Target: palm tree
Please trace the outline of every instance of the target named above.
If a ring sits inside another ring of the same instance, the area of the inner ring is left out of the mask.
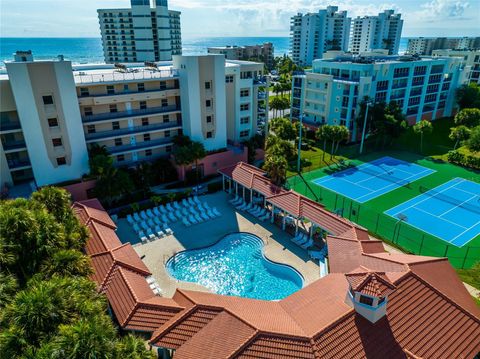
[[[452,141],[455,141],[454,149],[455,151],[459,143],[468,139],[470,135],[470,131],[471,132],[469,128],[463,125],[461,125],[457,127],[452,127],[450,132],[449,137]]]
[[[119,358],[144,359],[152,359],[156,357],[152,353],[146,349],[144,340],[131,334],[130,334],[120,339],[116,346],[116,357]]]
[[[92,269],[90,259],[79,251],[71,249],[64,249],[57,251],[47,260],[41,265],[41,272],[44,277],[49,278],[55,275],[66,276],[76,276],[87,277],[92,273]]]
[[[37,191],[32,194],[32,199],[37,202],[41,204],[46,208],[49,213],[53,214],[57,221],[62,222],[73,215],[71,208],[71,196],[69,192],[63,189],[56,187],[44,187]]]
[[[335,155],[338,151],[338,149],[340,142],[349,140],[350,134],[350,133],[347,127],[342,125],[338,126],[336,126],[335,134],[336,146],[335,151]]]
[[[18,285],[16,280],[14,276],[5,272],[0,272],[0,310],[2,310],[7,304],[11,302],[15,295],[18,291]]]
[[[330,130],[329,127],[331,125],[323,125],[318,128],[315,134],[316,139],[322,141],[323,141],[323,148],[322,161],[324,161],[326,151],[326,147],[327,141],[329,138],[328,131]]]
[[[282,156],[274,155],[266,155],[265,161],[264,168],[271,180],[278,185],[285,183],[286,177],[286,173],[288,164],[286,159]]]
[[[422,154],[423,152],[423,138],[425,133],[430,133],[434,130],[433,129],[432,123],[426,120],[421,120],[420,122],[416,123],[413,127],[414,132],[418,134],[420,134],[420,150]]]
[[[206,156],[206,151],[202,143],[195,141],[189,141],[184,144],[175,146],[174,152],[175,164],[182,166],[186,166],[190,164],[195,163],[196,176],[198,185],[198,177],[199,173],[198,168],[198,161],[202,159]]]

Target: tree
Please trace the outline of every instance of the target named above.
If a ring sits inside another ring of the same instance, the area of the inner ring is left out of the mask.
[[[55,275],[77,277],[75,276],[86,277],[93,273],[90,260],[87,256],[82,254],[80,251],[71,249],[61,249],[56,252],[41,265],[41,274],[46,278],[50,278]]]
[[[132,179],[126,171],[118,168],[114,167],[112,161],[108,166],[102,169],[101,174],[97,178],[97,182],[95,188],[95,194],[109,205],[111,205],[114,200],[133,191],[134,187]]]
[[[315,136],[317,140],[323,141],[323,148],[322,161],[324,161],[325,157],[327,141],[330,139],[330,135],[331,127],[330,125],[323,125],[319,127],[315,133]]]
[[[463,109],[457,113],[454,119],[456,126],[463,125],[469,128],[472,128],[477,126],[480,125],[480,109],[476,108],[467,108]]]
[[[297,138],[297,132],[295,127],[289,119],[283,118],[275,118],[270,121],[270,130],[278,137],[283,140],[292,141]]]
[[[265,161],[264,168],[268,175],[275,184],[280,185],[285,184],[286,176],[286,172],[288,163],[285,157],[277,155],[273,155],[267,154]]]
[[[476,83],[472,83],[468,85],[463,85],[456,90],[456,100],[460,108],[460,109],[471,108],[475,108],[480,109],[480,88]]]
[[[456,149],[459,143],[468,139],[470,135],[470,129],[463,125],[461,125],[457,127],[453,127],[449,130],[451,130],[449,137],[452,141],[455,141],[454,150]]]
[[[432,123],[426,120],[421,120],[420,122],[416,123],[413,127],[414,132],[418,134],[420,134],[420,151],[423,152],[423,138],[425,133],[431,133],[433,129]]]
[[[198,165],[198,161],[204,158],[207,154],[207,153],[202,143],[195,141],[191,141],[188,137],[184,136],[181,137],[177,136],[178,137],[175,141],[176,144],[173,152],[176,164],[182,166],[186,166],[193,163],[195,164],[195,168],[197,181],[198,184],[199,177],[198,179],[199,172]]]
[[[334,126],[334,133],[333,137],[336,143],[336,145],[334,153],[335,155],[338,151],[338,149],[340,142],[348,140],[350,136],[350,132],[346,126],[340,125],[338,126]]]
[[[282,156],[288,161],[294,158],[296,154],[296,149],[292,142],[284,140],[276,136],[271,135],[267,137],[266,144],[266,153],[270,155],[277,156]]]
[[[470,137],[467,142],[467,148],[473,152],[479,152],[480,150],[480,125],[471,130]]]
[[[141,189],[144,195],[147,196],[153,183],[155,174],[154,175],[152,164],[149,162],[141,162],[135,169],[132,174],[132,177],[135,184],[135,187]]]
[[[275,97],[271,99],[269,105],[270,109],[274,111],[274,117],[277,117],[279,109],[280,111],[282,107],[283,106],[280,97]]]
[[[92,158],[99,155],[108,156],[109,154],[109,153],[105,145],[101,145],[101,146],[95,143],[96,144],[91,145],[88,151],[89,157],[90,158]]]
[[[153,359],[156,357],[150,352],[145,350],[145,342],[141,339],[135,336],[129,334],[123,337],[119,342],[116,347],[116,358],[121,359],[121,358],[136,359]]]

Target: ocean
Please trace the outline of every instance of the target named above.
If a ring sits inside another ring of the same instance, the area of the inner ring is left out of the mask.
[[[103,62],[103,54],[101,38],[0,38],[0,66],[3,67],[5,60],[12,60],[12,54],[18,50],[32,50],[35,59],[43,60],[48,59],[52,59],[59,55],[64,55],[65,59],[70,60],[74,63],[99,63]],[[289,49],[289,37],[205,37],[203,38],[190,38],[183,39],[183,54],[188,55],[207,53],[207,48],[217,46],[236,45],[240,46],[245,45],[260,44],[266,42],[272,42],[274,46],[275,56],[281,56],[288,53]],[[400,53],[405,51],[407,44],[408,38],[402,38],[400,45]]]

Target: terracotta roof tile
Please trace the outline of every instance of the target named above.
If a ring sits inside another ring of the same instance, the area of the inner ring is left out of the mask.
[[[91,221],[87,226],[89,230],[90,234],[89,238],[87,241],[85,249],[88,255],[92,255],[110,250],[118,247],[122,245],[115,232],[112,228],[101,223]]]
[[[74,211],[79,217],[83,224],[87,224],[89,221],[94,220],[112,228],[116,229],[115,223],[113,222],[108,214],[103,208],[98,200],[94,199],[85,201],[75,202],[72,207]]]
[[[349,283],[352,290],[368,295],[378,297],[383,297],[389,295],[396,288],[385,275],[385,273],[380,272],[366,271],[362,268],[356,270],[346,274],[345,275]]]
[[[314,349],[313,349],[309,339],[294,338],[262,334],[260,334],[255,337],[243,348],[235,355],[235,358],[263,358],[267,359],[276,358],[281,359],[285,358],[298,359],[306,359],[315,358]]]

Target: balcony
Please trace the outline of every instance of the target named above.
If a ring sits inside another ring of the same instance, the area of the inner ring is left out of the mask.
[[[145,141],[133,144],[123,145],[119,146],[109,147],[107,149],[110,154],[116,154],[135,151],[146,149],[154,147],[159,147],[166,146],[172,144],[173,139],[170,137],[159,139],[156,140]]]
[[[19,121],[3,121],[1,122],[0,123],[0,130],[1,132],[5,131],[20,130],[21,130],[21,126]]]
[[[8,159],[7,161],[9,169],[17,169],[31,166],[30,160],[27,158],[25,159]]]
[[[162,79],[167,79],[171,78],[178,77],[178,71],[174,69],[168,69],[170,70],[148,71],[133,71],[125,72],[107,71],[103,73],[89,74],[81,71],[77,72],[74,72],[74,79],[76,84],[90,84],[111,82],[115,82],[134,81],[139,80]]]
[[[18,141],[10,141],[7,143],[3,143],[3,147],[4,151],[8,151],[22,149],[26,148],[26,144],[24,140],[20,140]]]
[[[140,157],[139,156],[137,160],[115,161],[114,166],[119,167],[126,167],[136,165],[142,162],[149,162],[162,158],[168,157],[170,155],[169,151],[164,153],[154,154],[150,156],[146,156]]]
[[[83,123],[90,123],[107,120],[114,119],[118,119],[148,115],[157,114],[162,114],[176,111],[180,111],[180,107],[176,105],[169,105],[171,106],[155,107],[143,109],[133,109],[129,111],[112,112],[82,116]]]
[[[167,130],[181,127],[180,123],[174,122],[169,122],[165,123],[161,123],[153,124],[142,126],[138,126],[122,128],[115,130],[111,130],[92,133],[86,133],[85,138],[87,142],[92,142],[94,141],[111,137],[119,137],[134,134],[145,132],[153,132],[159,130]]]

